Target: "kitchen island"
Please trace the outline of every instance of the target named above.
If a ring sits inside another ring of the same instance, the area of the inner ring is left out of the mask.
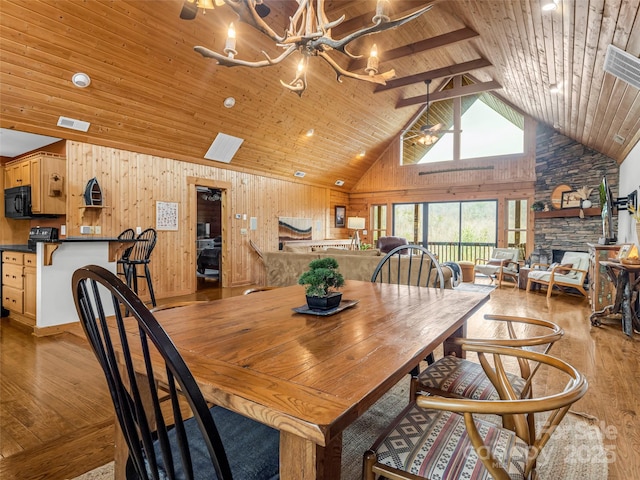
[[[36,242],[34,248],[28,245],[0,245],[0,251],[9,264],[3,266],[2,276],[4,284],[9,271],[14,281],[18,281],[13,273],[23,268],[25,272],[21,290],[17,285],[4,285],[2,295],[3,305],[10,310],[9,317],[33,328],[33,332],[37,337],[63,332],[67,325],[78,321],[71,285],[71,278],[76,269],[89,264],[99,265],[115,273],[119,253],[129,241],[124,242],[116,238],[106,237],[68,237],[55,242]],[[25,310],[32,302],[27,300],[32,297],[35,301],[34,308]],[[5,252],[15,252],[17,255],[5,255]],[[24,264],[22,259],[28,259],[29,265]],[[28,269],[32,273],[33,277],[27,275]]]

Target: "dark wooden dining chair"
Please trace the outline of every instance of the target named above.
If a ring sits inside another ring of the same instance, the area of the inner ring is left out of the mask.
[[[118,275],[121,275],[127,282],[127,261],[133,248],[133,244],[124,248],[121,255],[117,260],[117,271]],[[117,238],[124,241],[129,240],[133,240],[135,236],[135,231],[131,228],[129,228],[124,230],[119,234]]]
[[[401,245],[394,248],[383,257],[375,269],[371,279],[374,282],[436,287],[441,289],[445,289],[444,274],[442,268],[436,257],[427,249],[419,245]]]
[[[496,478],[501,479],[537,479],[535,468],[537,461],[549,439],[572,405],[586,394],[588,387],[586,378],[572,366],[556,357],[519,348],[482,345],[470,345],[462,343],[463,350],[476,352],[486,374],[503,398],[496,400],[457,399],[429,395],[420,396],[400,413],[364,455],[363,480],[372,480],[378,475],[396,480],[434,479],[451,480]],[[536,398],[520,399],[505,375],[505,360],[542,363],[549,368],[549,375],[554,378],[554,385],[565,385],[557,389],[551,388],[547,394]],[[507,428],[478,417],[482,414],[509,417],[512,428]],[[538,434],[531,432],[532,418],[538,412],[549,412]]]
[[[149,265],[151,258],[151,254],[155,247],[157,240],[157,234],[156,230],[152,228],[148,228],[139,234],[127,257],[124,261],[126,276],[126,283],[137,295],[138,291],[138,278],[145,278],[148,286],[152,306],[156,307],[156,302]],[[143,266],[143,274],[138,273],[138,266]]]
[[[279,478],[279,432],[270,427],[218,406],[209,408],[198,385],[171,339],[137,295],[114,274],[99,266],[86,266],[75,271],[72,278],[73,295],[80,320],[91,347],[105,375],[120,427],[129,450],[127,479],[178,478],[185,479],[201,478],[225,480],[237,479],[258,480]],[[167,387],[168,399],[165,391],[157,388],[158,382]]]
[[[427,249],[420,245],[410,244],[397,246],[387,253],[379,262],[372,275],[371,282],[387,283],[440,288],[442,291],[445,287],[444,274],[442,268],[436,257]],[[434,363],[434,356],[431,352],[424,360],[429,364]],[[415,376],[418,372],[417,367],[411,373]]]

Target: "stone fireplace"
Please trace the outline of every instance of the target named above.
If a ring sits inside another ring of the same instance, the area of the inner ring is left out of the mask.
[[[568,185],[575,190],[585,186],[593,189],[589,198],[595,208],[600,206],[598,187],[602,177],[606,176],[615,199],[618,195],[619,167],[616,161],[569,138],[544,125],[539,125],[537,133],[536,156],[536,172],[535,201],[541,201],[553,209],[550,199],[552,191],[559,185]],[[545,255],[550,262],[554,261],[554,250],[561,258],[564,251],[588,251],[587,243],[597,243],[602,234],[602,220],[600,215],[580,217],[573,211],[567,210],[567,216],[563,216],[561,211],[552,217],[535,217],[534,236],[534,249],[541,255]],[[613,218],[617,225],[617,216]],[[616,224],[613,231],[618,229]]]

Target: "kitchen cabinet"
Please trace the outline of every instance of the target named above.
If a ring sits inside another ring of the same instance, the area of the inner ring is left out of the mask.
[[[13,164],[8,164],[5,168],[5,188],[10,188],[31,185],[30,162],[26,161],[27,162],[20,162]]]
[[[2,255],[2,305],[10,311],[10,316],[21,322],[31,326],[35,325],[36,317],[36,254],[10,251],[5,251]]]
[[[5,167],[5,188],[10,188],[18,186],[31,186],[31,209],[33,214],[43,214],[64,215],[66,211],[66,195],[65,191],[66,161],[64,156],[47,152],[38,152],[7,163]]]

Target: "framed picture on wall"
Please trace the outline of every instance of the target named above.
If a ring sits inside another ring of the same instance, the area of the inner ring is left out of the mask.
[[[567,191],[562,193],[561,202],[561,208],[573,208],[580,207],[581,203],[581,199],[576,191]]]
[[[335,226],[336,228],[340,228],[345,227],[346,211],[346,207],[344,206],[336,206],[335,209]]]

